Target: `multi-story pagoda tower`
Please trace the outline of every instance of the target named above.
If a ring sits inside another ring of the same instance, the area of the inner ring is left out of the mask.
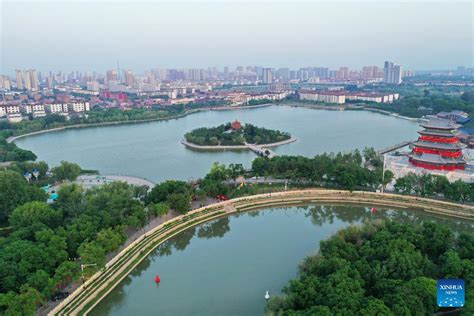
[[[420,135],[417,141],[413,143],[414,147],[411,154],[409,156],[409,160],[412,165],[426,169],[433,170],[464,170],[466,162],[463,157],[462,149],[466,146],[460,142],[457,136],[457,125],[448,120],[438,119],[432,119],[427,122],[420,124],[424,129],[418,132]]]

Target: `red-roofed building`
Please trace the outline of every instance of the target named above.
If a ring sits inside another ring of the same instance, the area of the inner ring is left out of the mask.
[[[242,127],[241,123],[237,120],[233,121],[235,122],[232,122],[231,126],[234,131],[241,129]]]

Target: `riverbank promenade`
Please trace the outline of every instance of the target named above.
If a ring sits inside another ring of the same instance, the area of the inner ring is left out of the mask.
[[[466,205],[418,197],[393,194],[358,191],[353,192],[341,190],[315,189],[298,190],[256,195],[238,198],[205,206],[176,217],[146,232],[107,263],[105,267],[92,276],[83,286],[79,288],[57,306],[49,315],[86,315],[125,278],[137,267],[139,263],[165,241],[193,226],[234,213],[254,210],[269,207],[274,207],[288,205],[304,205],[310,203],[354,204],[372,206],[388,206],[396,209],[419,210],[438,216],[443,216],[470,221],[474,221],[474,207]]]

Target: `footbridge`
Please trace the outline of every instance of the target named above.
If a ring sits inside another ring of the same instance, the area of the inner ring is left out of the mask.
[[[262,157],[265,157],[270,159],[274,157],[278,156],[275,152],[270,149],[263,146],[260,146],[252,144],[247,144],[248,148],[252,151],[258,155]]]
[[[390,152],[394,151],[398,149],[409,145],[414,142],[411,140],[407,140],[409,141],[405,141],[382,149],[377,151],[377,154],[380,155],[380,156]]]

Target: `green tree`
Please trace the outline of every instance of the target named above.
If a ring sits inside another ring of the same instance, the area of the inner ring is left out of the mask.
[[[58,193],[58,198],[56,202],[56,206],[61,210],[62,210],[66,218],[73,218],[79,216],[85,210],[84,195],[84,189],[80,186],[76,184],[69,184],[67,185],[63,185],[59,188]]]
[[[105,251],[97,242],[94,241],[90,242],[86,242],[82,243],[78,249],[78,252],[80,256],[82,264],[95,264],[98,265],[88,270],[88,272],[93,272],[104,266],[106,262]]]
[[[149,193],[147,197],[147,203],[155,203],[166,202],[169,195],[174,194],[180,194],[191,195],[191,186],[187,182],[174,180],[168,180],[156,185]]]
[[[20,315],[25,316],[35,315],[37,306],[43,301],[40,293],[35,289],[31,287],[23,286],[19,295],[13,292],[9,292],[5,294],[0,294],[0,305],[6,308],[4,315],[7,316],[16,316]]]
[[[11,171],[0,171],[0,224],[5,223],[11,212],[18,206],[29,201],[46,201],[47,197],[45,193],[39,188],[28,184],[21,174]]]
[[[127,237],[124,232],[122,228],[119,227],[115,229],[107,228],[102,230],[97,234],[97,238],[96,240],[98,245],[100,245],[104,249],[105,253],[111,252],[117,249],[125,242]]]
[[[32,201],[34,202],[28,202],[23,205],[18,207],[14,210],[10,216],[9,220],[12,225],[17,228],[31,226],[31,225],[40,223],[45,225],[49,227],[56,227],[60,223],[62,216],[60,212],[49,207],[46,203],[42,202]]]
[[[149,204],[148,207],[151,213],[156,216],[160,217],[164,216],[169,213],[170,208],[168,204],[164,203],[156,203],[154,204]]]
[[[81,169],[79,165],[65,161],[61,161],[61,163],[59,166],[55,167],[51,170],[55,179],[59,181],[69,180],[70,181],[74,181],[81,173]]]
[[[179,193],[175,193],[177,194],[170,194],[167,198],[167,202],[171,208],[182,214],[187,212],[190,210],[191,206],[191,200],[189,196],[185,194]]]

